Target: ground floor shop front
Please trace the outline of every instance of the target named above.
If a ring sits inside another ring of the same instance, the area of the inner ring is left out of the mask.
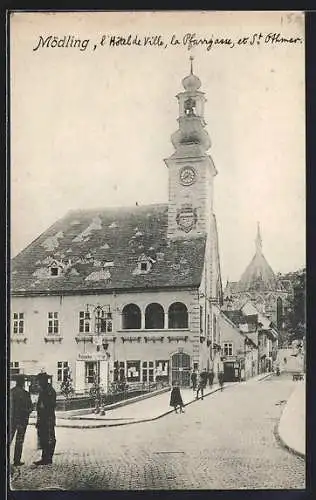
[[[257,375],[258,374],[257,357],[257,353],[254,351],[244,356],[231,356],[227,358],[222,358],[223,362],[224,381],[229,382],[244,381]]]
[[[110,359],[96,359],[91,356],[90,359],[80,359],[76,361],[76,367],[75,388],[77,393],[89,391],[96,379],[104,389],[108,392],[113,384],[119,383],[134,384],[148,384],[160,382],[166,384],[178,383],[183,387],[189,387],[191,383],[191,374],[194,367],[198,370],[198,363],[193,361],[193,356],[181,348],[162,359],[161,357],[158,359],[153,356],[141,359],[118,359],[114,361]]]
[[[211,357],[212,351],[209,346],[191,342],[182,342],[183,346],[161,345],[142,346],[137,343],[121,349],[115,348],[113,343],[105,350],[102,346],[96,350],[96,345],[77,346],[77,351],[69,353],[62,349],[62,345],[55,346],[54,351],[43,359],[27,361],[24,354],[21,360],[11,362],[11,376],[20,373],[33,376],[41,371],[45,371],[50,375],[53,386],[59,393],[64,382],[68,377],[76,394],[84,394],[89,393],[92,387],[96,384],[100,385],[105,392],[110,392],[115,384],[123,382],[130,386],[135,385],[156,383],[171,384],[176,382],[183,387],[189,387],[191,383],[191,374],[193,370],[199,371],[204,369],[208,371],[214,370],[216,378],[217,369],[220,365]],[[52,346],[47,346],[48,350]]]

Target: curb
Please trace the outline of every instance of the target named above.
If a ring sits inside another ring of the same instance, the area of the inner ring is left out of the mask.
[[[278,444],[292,454],[296,456],[297,456],[305,461],[306,457],[307,456],[303,453],[289,446],[281,437],[279,433],[279,427],[280,421],[282,417],[284,409],[283,409],[279,422],[276,423],[274,429],[274,435],[276,440]]]
[[[262,378],[258,379],[258,382],[260,382],[273,375],[273,373],[267,373],[269,374],[264,374],[266,375],[262,376]]]
[[[139,401],[145,400],[160,394],[170,391],[170,386],[166,387],[163,387],[159,389],[149,392],[144,393],[137,396],[106,405],[104,408],[106,411],[118,408],[132,404]],[[90,413],[93,414],[93,407],[89,407],[87,408],[83,408],[71,410],[58,410],[56,417],[64,419],[75,419],[83,415],[87,414],[88,410],[90,410]],[[33,417],[36,417],[36,411],[33,412]]]
[[[159,415],[154,417],[126,422],[121,422],[110,424],[102,423],[89,425],[85,424],[79,425],[80,424],[68,425],[61,424],[55,426],[58,428],[64,428],[87,429],[106,428],[137,424],[138,423],[143,423],[157,420],[174,412],[174,410],[169,410]],[[203,396],[205,397],[209,396],[221,390],[219,386]],[[185,407],[200,400],[201,398],[197,399],[194,399],[183,405]],[[239,385],[237,383],[233,383],[233,385],[224,385],[222,390],[224,390],[230,387],[235,387]],[[272,375],[273,374],[270,373],[266,374],[256,382],[259,382]],[[73,421],[77,418],[71,418],[69,420]],[[35,425],[35,422],[28,424],[31,425]],[[102,419],[99,419],[99,423]]]
[[[170,386],[168,386],[148,393],[142,394],[138,396],[124,400],[108,405],[104,407],[105,410],[109,410],[118,408],[132,404],[136,402],[145,400],[155,396],[158,395],[162,394],[171,390]]]
[[[56,425],[57,428],[67,428],[86,429],[105,428],[122,426],[148,422],[157,420],[165,416],[174,412],[174,410],[169,410],[157,416],[144,419],[142,419],[126,422],[120,422],[111,424],[107,424],[77,425],[76,424],[72,425]],[[219,387],[204,395],[206,397],[211,395],[221,390]],[[194,399],[183,405],[185,407],[197,401],[201,400],[201,398],[197,399]],[[232,386],[228,385],[223,387],[223,391],[224,390]],[[28,425],[35,425],[35,423],[31,423]],[[75,419],[68,419],[72,421]],[[100,422],[101,418],[99,421]]]
[[[300,458],[305,460],[306,458],[306,453],[303,453],[292,447],[287,444],[281,436],[280,431],[279,433],[280,425],[281,421],[287,406],[286,404],[281,413],[279,421],[276,424],[274,428],[274,435],[278,444],[284,448],[289,452],[294,455],[300,457]],[[289,401],[291,397],[295,390],[295,388],[294,388],[288,400]]]

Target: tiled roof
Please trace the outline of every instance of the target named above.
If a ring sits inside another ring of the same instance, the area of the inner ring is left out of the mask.
[[[224,297],[230,297],[230,296],[248,292],[253,293],[259,292],[284,291],[290,291],[290,285],[285,284],[284,280],[280,280],[275,274],[261,251],[257,251],[238,282],[227,282],[224,292]]]
[[[245,323],[244,318],[242,311],[238,310],[226,310],[222,312],[224,313],[224,315],[228,317],[238,328],[239,326],[239,324]]]
[[[282,290],[282,284],[278,280],[271,267],[268,263],[261,251],[257,251],[241,277],[240,281],[238,283],[238,287],[239,291],[267,291]]]
[[[243,316],[245,317],[247,323],[250,324],[256,324],[258,320],[258,316],[257,314],[253,314],[251,315],[247,315]]]
[[[240,310],[226,310],[222,312],[237,326],[246,324],[251,325],[256,325],[258,321],[258,315],[252,314],[254,315],[246,315]]]
[[[205,237],[181,239],[173,241],[167,240],[167,203],[147,206],[72,211],[54,224],[12,260],[11,273],[12,293],[23,294],[33,293],[86,292],[140,288],[186,287],[200,285],[204,261],[205,245]],[[140,272],[140,261],[147,261],[150,269],[146,275]],[[51,276],[50,266],[59,268],[61,275]]]

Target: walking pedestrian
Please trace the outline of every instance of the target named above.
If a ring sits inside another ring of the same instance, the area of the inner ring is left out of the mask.
[[[209,386],[212,387],[214,379],[214,373],[212,369],[208,374],[208,376]]]
[[[223,372],[219,372],[218,375],[218,380],[220,387],[221,391],[223,390],[224,380],[224,374]]]
[[[197,374],[195,370],[194,369],[191,375],[191,380],[193,391],[195,391],[197,386]]]
[[[183,402],[180,390],[179,383],[175,382],[172,389],[170,399],[170,406],[174,407],[175,413],[178,413],[177,409],[179,406],[180,412],[180,413],[184,413],[183,406]]]
[[[42,450],[42,459],[33,463],[36,465],[44,465],[51,464],[56,444],[55,429],[56,420],[55,416],[56,398],[56,393],[52,386],[48,382],[48,376],[45,372],[38,375],[38,380],[40,387],[40,391],[37,406],[37,421],[36,425],[39,441],[39,445]]]
[[[24,386],[25,384],[25,379],[24,375],[20,374],[16,376],[16,386],[10,391],[10,445],[16,435],[13,466],[20,466],[25,464],[21,461],[22,453],[25,435],[29,419],[30,413],[32,412],[33,406],[29,392],[25,390]]]
[[[201,400],[205,399],[204,398],[204,389],[206,388],[208,375],[206,369],[204,369],[200,374],[199,379],[199,383],[198,385],[196,399],[200,398],[199,397],[199,393],[201,392]]]

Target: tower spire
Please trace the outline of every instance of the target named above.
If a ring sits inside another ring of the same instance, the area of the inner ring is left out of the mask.
[[[260,228],[260,222],[257,222],[257,233],[255,242],[256,248],[256,252],[258,253],[262,253],[262,240]]]
[[[193,62],[194,58],[191,54],[190,59],[190,74],[193,75]]]

